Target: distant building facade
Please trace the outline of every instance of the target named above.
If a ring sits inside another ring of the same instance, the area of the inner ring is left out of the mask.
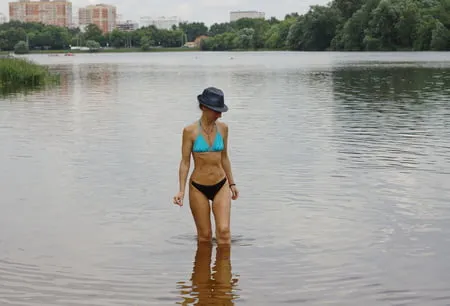
[[[72,25],[72,3],[65,0],[56,0],[52,1],[48,0],[33,1],[29,0],[20,0],[15,2],[9,2],[9,19],[24,22],[40,22],[47,25],[52,25],[64,27],[68,27]]]
[[[96,5],[90,5],[79,9],[78,20],[79,26],[86,26],[90,24],[95,24],[100,28],[103,33],[107,33],[112,31],[116,27],[117,11],[116,7],[112,5],[102,4],[98,4]]]
[[[231,11],[230,14],[230,22],[236,21],[242,18],[260,18],[264,19],[265,18],[265,14],[264,12],[254,11]]]
[[[7,16],[6,16],[2,13],[0,13],[0,24],[6,23],[8,20],[7,21]]]
[[[180,22],[180,19],[176,16],[172,16],[170,17],[159,17],[155,18],[149,17],[141,17],[140,20],[140,27],[145,27],[152,26],[152,25],[159,29],[165,29],[169,30],[170,29],[174,26],[178,26]]]
[[[130,20],[129,20],[122,22],[123,21],[119,21],[116,25],[116,29],[120,30],[121,31],[132,31],[138,29],[139,27],[138,23],[134,22]]]

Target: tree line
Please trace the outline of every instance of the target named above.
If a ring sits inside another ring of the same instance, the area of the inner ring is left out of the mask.
[[[121,31],[117,29],[105,34],[95,25],[88,25],[85,31],[81,32],[79,28],[72,29],[35,23],[24,23],[13,21],[0,25],[0,50],[12,50],[20,42],[25,42],[29,49],[48,49],[63,50],[73,46],[99,45],[103,47],[124,48],[139,48],[146,50],[156,47],[180,47],[189,41],[194,41],[197,37],[206,36],[200,43],[200,49],[214,51],[271,49],[269,50],[334,51],[384,51],[407,50],[421,51],[426,50],[450,50],[450,0],[333,0],[328,5],[312,5],[308,12],[302,15],[295,13],[288,14],[281,20],[273,17],[269,19],[241,19],[234,22],[216,23],[208,27],[202,22],[181,23],[169,29],[158,29],[153,26],[144,27],[131,31]]]
[[[305,15],[292,14],[286,15],[283,21],[273,18],[269,20],[243,19],[233,23],[212,24],[210,31],[211,37],[203,41],[202,50],[260,49],[264,48],[309,51],[383,51],[412,50],[416,51],[433,50],[450,50],[450,0],[334,0],[325,6],[317,5],[311,6],[309,11]]]

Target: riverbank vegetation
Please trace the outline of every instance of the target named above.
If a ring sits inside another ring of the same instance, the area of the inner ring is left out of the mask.
[[[450,0],[334,0],[328,6],[313,5],[305,15],[289,14],[282,21],[274,19],[266,20],[239,20],[234,23],[217,24],[212,26],[210,30],[213,35],[202,42],[202,50],[261,49],[259,48],[311,51],[323,51],[327,50],[342,51],[399,51],[450,50]]]
[[[238,50],[286,50],[319,51],[331,50],[338,51],[401,51],[450,50],[450,0],[333,0],[327,5],[313,5],[306,14],[290,13],[281,20],[275,18],[263,19],[241,19],[234,22],[216,23],[208,27],[202,22],[183,23],[169,30],[161,29],[151,26],[129,31],[114,30],[110,33],[103,34],[96,25],[88,25],[84,33],[79,28],[73,29],[45,25],[37,23],[22,23],[14,21],[0,25],[0,50],[23,50],[24,41],[31,52],[38,50],[68,50],[72,46],[85,46],[90,41],[98,42],[102,48],[98,52],[114,49],[125,49],[147,51],[158,49],[179,48],[189,42],[197,41],[193,46],[205,50],[215,51]],[[15,46],[20,42],[20,48]]]
[[[46,67],[21,58],[0,58],[0,92],[3,94],[12,92],[23,89],[31,89],[57,83],[59,82],[59,75],[50,72]]]

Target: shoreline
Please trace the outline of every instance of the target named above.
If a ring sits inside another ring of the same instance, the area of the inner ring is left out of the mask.
[[[312,53],[382,53],[425,53],[429,52],[444,53],[449,51],[443,51],[421,50],[423,51],[411,50],[367,51],[337,51],[333,50],[315,51],[299,51],[283,49],[269,49],[265,48],[259,49],[238,49],[218,51],[202,50],[199,48],[187,48],[173,47],[171,48],[155,48],[145,51],[140,48],[127,48],[107,49],[103,49],[95,51],[75,50],[32,50],[25,54],[15,54],[14,51],[0,51],[0,55],[6,55],[13,54],[13,56],[17,56],[39,54],[65,54],[69,53],[78,54],[119,53],[168,53],[201,52],[206,52],[210,53],[219,52],[227,52],[231,53],[236,52],[285,52]]]
[[[183,48],[178,47],[174,48],[153,48],[147,51],[143,51],[142,49],[138,48],[128,48],[106,49],[101,49],[96,51],[74,50],[67,49],[59,50],[31,50],[25,54],[14,54],[14,51],[0,51],[0,54],[4,55],[7,54],[21,55],[34,54],[64,54],[68,53],[79,54],[84,54],[107,53],[144,53],[167,52],[187,52],[202,51],[198,48]]]

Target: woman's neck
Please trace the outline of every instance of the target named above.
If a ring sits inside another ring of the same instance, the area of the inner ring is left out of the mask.
[[[211,128],[214,124],[214,121],[208,120],[205,116],[201,116],[200,121],[202,126],[207,129]]]

